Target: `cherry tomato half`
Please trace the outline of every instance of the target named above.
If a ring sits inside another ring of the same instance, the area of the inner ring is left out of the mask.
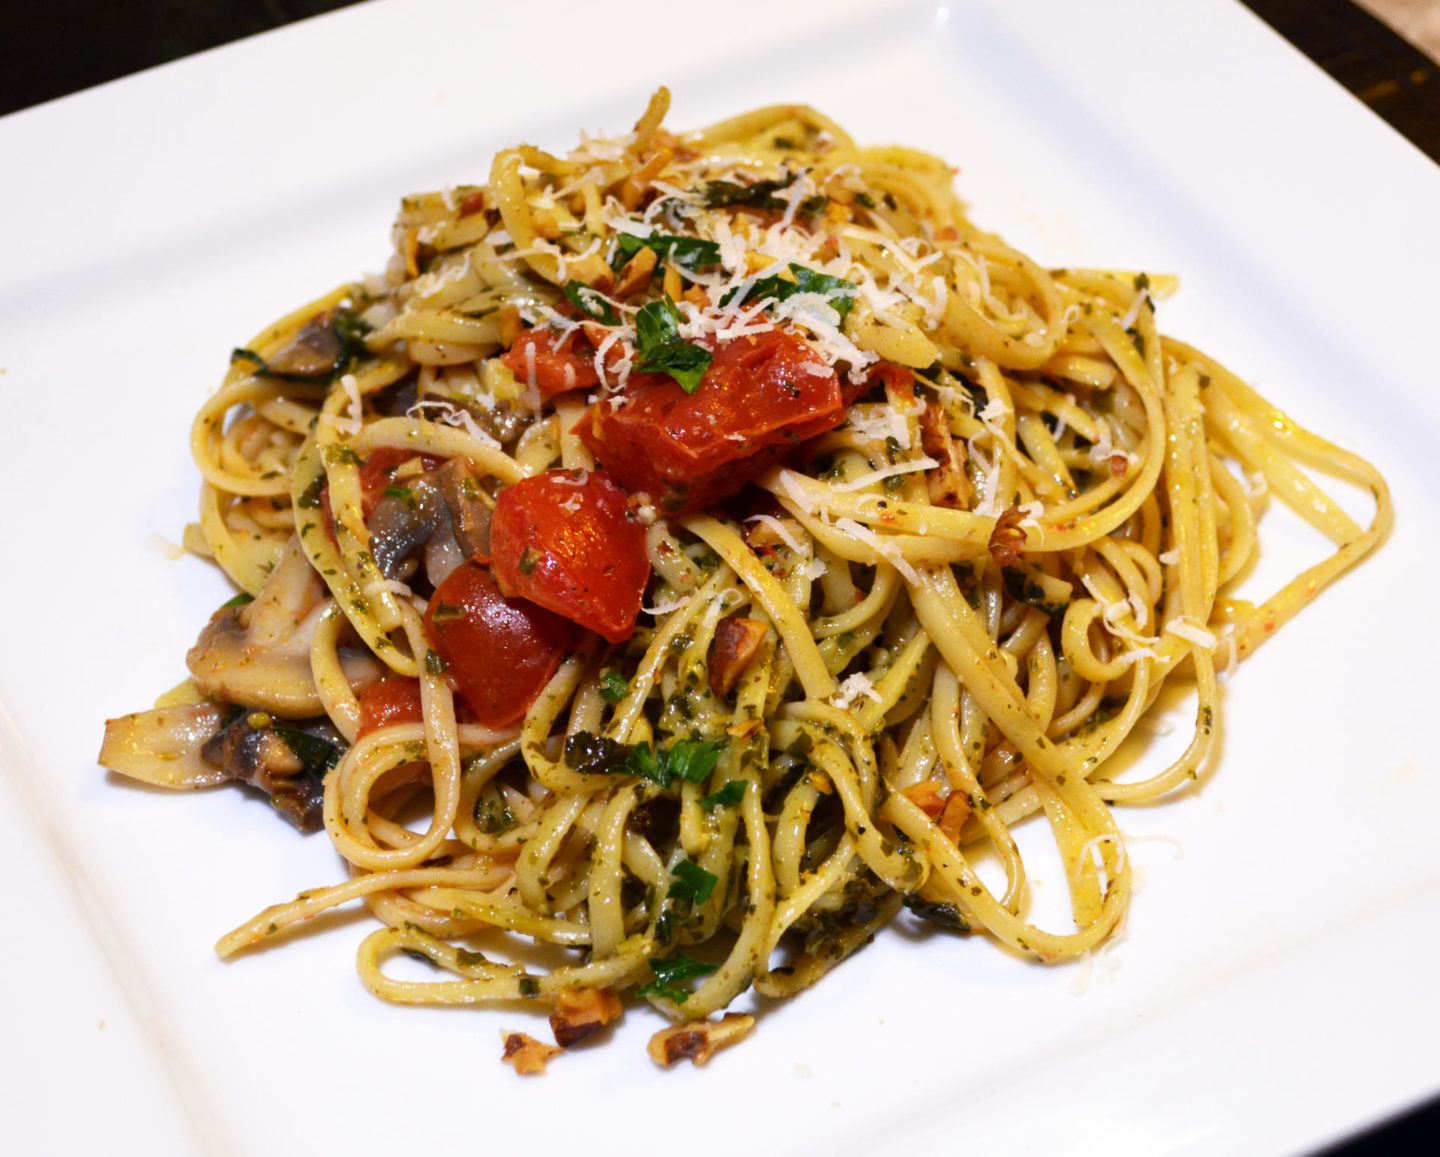
[[[592,389],[599,383],[594,363],[594,351],[583,335],[575,330],[557,345],[555,333],[547,329],[531,329],[522,332],[500,360],[512,371],[520,382],[529,383],[532,358],[535,382],[542,396],[549,397],[576,389]]]
[[[799,442],[834,428],[844,419],[844,407],[837,376],[802,338],[778,330],[721,343],[695,394],[687,394],[671,376],[659,374],[631,374],[621,400],[607,399],[592,406],[575,430],[600,462],[630,493],[647,493],[663,512],[673,514],[708,506],[740,490],[746,482],[789,454]]]
[[[488,568],[471,560],[460,565],[445,579],[430,600],[424,618],[425,631],[433,649],[443,661],[452,686],[478,722],[490,728],[504,728],[518,721],[542,691],[565,655],[575,647],[580,633],[570,621],[524,599],[508,598],[501,594]]]
[[[422,718],[422,710],[419,680],[410,678],[386,678],[367,685],[359,692],[360,722],[356,737],[357,741],[375,730],[396,724],[419,722]]]
[[[649,575],[644,529],[628,510],[628,496],[601,471],[552,470],[524,479],[500,491],[489,528],[492,563],[499,588],[542,605],[616,643],[632,635]]]

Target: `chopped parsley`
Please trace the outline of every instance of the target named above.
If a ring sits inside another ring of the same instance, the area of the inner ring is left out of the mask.
[[[693,783],[704,782],[712,772],[724,747],[724,742],[692,739],[677,741],[655,753],[647,742],[632,749],[624,764],[625,771],[650,780],[662,788],[669,787],[674,780],[679,779]]]
[[[719,878],[688,859],[683,859],[676,863],[672,873],[674,878],[667,892],[667,898],[688,902],[694,905],[704,904],[713,893]]]
[[[601,673],[599,684],[599,693],[606,702],[613,704],[617,703],[624,699],[629,690],[629,682],[619,672],[612,669],[607,669]]]
[[[699,803],[701,807],[707,811],[714,811],[717,807],[738,804],[743,797],[748,785],[746,780],[728,780],[725,785],[716,791],[700,798]]]
[[[654,980],[636,990],[638,996],[660,996],[682,1005],[688,999],[689,993],[678,986],[679,982],[707,975],[716,971],[717,966],[690,959],[682,954],[666,959],[654,959],[650,962]]]

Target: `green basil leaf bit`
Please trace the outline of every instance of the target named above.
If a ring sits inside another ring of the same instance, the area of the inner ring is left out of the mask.
[[[724,747],[724,742],[691,739],[677,741],[654,752],[648,743],[641,743],[631,750],[624,763],[624,770],[653,782],[662,788],[667,788],[677,779],[693,783],[702,783],[710,776]]]
[[[858,286],[849,280],[822,273],[792,262],[788,268],[794,280],[787,279],[777,274],[761,279],[753,284],[743,299],[743,303],[772,298],[779,302],[801,293],[816,293],[825,297],[829,305],[837,311],[840,324],[844,324],[855,302]],[[727,304],[734,292],[722,299],[722,304]]]
[[[723,741],[711,741],[692,739],[675,742],[664,751],[672,776],[693,783],[703,783],[711,774],[725,745]]]
[[[728,780],[725,785],[716,791],[700,798],[699,804],[705,811],[712,811],[721,806],[731,806],[739,803],[745,794],[748,784],[746,780]]]
[[[667,959],[652,959],[650,963],[654,980],[636,990],[638,996],[660,996],[682,1005],[688,998],[689,992],[679,986],[679,982],[707,975],[716,971],[717,966],[697,961],[680,954]]]
[[[667,296],[649,303],[638,311],[635,322],[638,348],[642,356],[648,356],[654,349],[667,344],[680,341],[679,325],[683,317],[673,300]]]
[[[607,703],[616,704],[623,700],[629,691],[629,681],[617,671],[611,669],[607,669],[602,672],[599,683],[599,692],[602,699]]]
[[[705,903],[713,893],[719,878],[687,858],[676,863],[672,873],[674,878],[667,892],[667,898],[685,901],[697,906]]]
[[[747,185],[726,181],[714,181],[706,182],[702,191],[703,202],[706,208],[729,207],[746,207],[762,209],[783,209],[787,207],[786,202],[774,195],[779,191],[789,187],[801,174],[797,171],[788,173],[781,179],[763,180]]]
[[[711,353],[700,346],[683,341],[679,335],[679,325],[683,318],[678,308],[670,298],[664,297],[643,307],[636,316],[636,333],[640,359],[635,368],[640,371],[669,374],[688,393],[695,393],[713,358]]]
[[[676,341],[659,347],[637,364],[636,369],[643,372],[665,373],[672,377],[688,395],[697,391],[713,359],[711,353],[702,347],[689,343]]]
[[[576,309],[590,318],[607,326],[615,326],[620,323],[620,319],[605,296],[585,283],[572,279],[563,284],[562,291],[565,296]]]
[[[247,592],[242,591],[221,605],[221,609],[229,609],[243,606],[254,601],[254,596]]]
[[[661,261],[668,260],[679,267],[696,273],[720,263],[721,257],[718,243],[704,239],[674,235],[654,234],[644,238],[631,234],[625,233],[618,236],[616,260],[621,266],[643,248],[653,249]]]

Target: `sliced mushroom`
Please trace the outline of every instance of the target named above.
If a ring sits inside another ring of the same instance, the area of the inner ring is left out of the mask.
[[[448,461],[433,473],[448,509],[455,537],[459,547],[468,556],[489,557],[489,528],[493,504],[484,493],[479,480],[471,471],[465,459],[457,458]]]
[[[155,786],[180,790],[214,786],[230,777],[204,760],[201,749],[221,728],[228,709],[210,702],[158,708],[131,714],[106,721],[104,738],[98,760],[101,765],[120,774]]]
[[[304,325],[287,344],[267,359],[265,372],[272,375],[306,379],[329,379],[335,375],[349,358],[364,328],[358,325],[354,315],[346,311],[335,311],[321,314]]]
[[[267,711],[285,718],[304,718],[321,714],[323,709],[311,671],[309,652],[316,627],[327,606],[326,589],[300,548],[298,538],[292,537],[256,600],[244,606],[222,609],[213,617],[187,655],[187,663],[199,692],[212,698]],[[382,665],[366,652],[344,649],[341,653],[342,665],[353,687],[371,682],[383,673]]]
[[[227,778],[246,783],[266,793],[274,807],[302,831],[318,830],[322,821],[325,770],[339,752],[333,731],[319,736],[311,732],[328,729],[322,721],[313,721],[310,732],[277,724],[266,712],[242,712],[204,745],[201,755]],[[306,758],[303,750],[311,745],[322,745],[330,754]]]

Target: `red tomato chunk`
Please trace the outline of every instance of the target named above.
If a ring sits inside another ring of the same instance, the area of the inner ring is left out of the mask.
[[[502,596],[488,569],[472,560],[462,564],[443,582],[429,602],[423,621],[432,648],[444,662],[450,683],[478,722],[490,728],[504,728],[518,721],[542,691],[566,654],[575,647],[580,633],[570,621],[528,601]]]
[[[667,374],[632,374],[620,402],[604,400],[589,409],[576,431],[602,464],[630,493],[646,493],[664,513],[673,514],[709,506],[741,489],[746,482],[785,457],[799,442],[839,426],[845,414],[838,378],[803,339],[779,330],[721,343],[695,394],[688,394]]]
[[[366,686],[359,692],[360,720],[356,738],[361,739],[375,730],[397,724],[421,722],[422,716],[419,680],[406,678],[386,678]]]
[[[591,389],[599,384],[594,362],[594,352],[588,341],[576,330],[557,345],[554,333],[547,329],[531,329],[521,333],[507,352],[500,359],[514,374],[521,383],[529,383],[532,359],[535,382],[542,396],[549,397],[576,389]]]
[[[518,481],[498,495],[489,531],[492,562],[499,589],[530,600],[596,632],[615,644],[633,634],[649,573],[644,530],[629,510],[627,494],[602,472],[552,470]]]

